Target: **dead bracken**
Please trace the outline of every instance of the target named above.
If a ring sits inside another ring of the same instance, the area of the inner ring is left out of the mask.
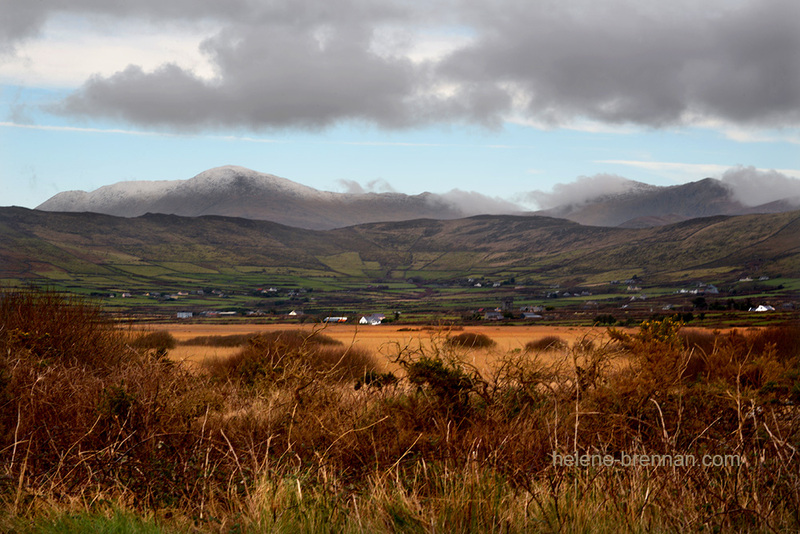
[[[606,337],[585,337],[571,344],[553,338],[497,356],[487,368],[474,365],[475,350],[464,335],[434,334],[430,343],[397,342],[384,350],[397,372],[383,372],[378,356],[337,342],[320,331],[286,330],[247,337],[236,356],[190,370],[165,357],[175,339],[159,331],[142,334],[117,327],[93,303],[48,292],[7,290],[0,293],[0,493],[3,503],[0,525],[5,532],[40,527],[53,517],[63,530],[73,521],[111,521],[135,527],[198,532],[320,530],[373,532],[418,531],[555,531],[566,530],[605,531],[624,524],[656,531],[794,531],[798,526],[800,475],[795,467],[796,444],[800,438],[800,326],[790,324],[746,332],[695,334],[671,319],[647,321],[634,331],[609,330]],[[741,464],[679,462],[675,458],[733,458]],[[670,468],[654,464],[652,458],[673,460]],[[572,458],[602,458],[593,463]]]

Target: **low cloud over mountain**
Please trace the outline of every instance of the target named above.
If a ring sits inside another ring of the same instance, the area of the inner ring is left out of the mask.
[[[225,166],[206,171],[188,180],[123,182],[103,187],[91,192],[71,191],[58,194],[36,208],[47,211],[94,212],[126,217],[134,217],[150,212],[188,216],[219,215],[272,221],[301,228],[327,229],[369,222],[408,220],[421,218],[450,219],[485,213],[510,213],[522,211],[517,205],[473,192],[455,191],[442,195],[427,193],[408,195],[391,191],[391,186],[383,182],[368,184],[366,189],[355,182],[342,183],[348,192],[340,193],[321,191],[275,176],[233,166]],[[378,193],[375,189],[387,191]]]
[[[374,181],[363,186],[355,181],[339,181],[344,193],[321,191],[275,176],[233,166],[226,166],[206,171],[189,180],[120,182],[91,192],[71,191],[58,194],[36,208],[49,211],[94,212],[126,217],[138,216],[149,212],[188,216],[219,215],[271,221],[306,229],[327,229],[365,223],[421,219],[452,219],[481,214],[520,214],[524,209],[512,202],[471,191],[455,190],[442,194],[424,193],[413,195],[398,193],[386,181]],[[699,217],[788,211],[800,207],[800,181],[775,171],[762,171],[749,167],[738,167],[725,172],[721,179],[708,178],[695,182],[669,187],[652,186],[615,175],[598,175],[580,178],[574,182],[555,186],[551,192],[532,191],[525,198],[543,207],[537,214],[567,219],[591,226],[656,226]]]
[[[800,206],[800,181],[773,170],[763,171],[750,167],[737,167],[729,170],[719,179],[708,178],[695,182],[668,187],[659,187],[637,182],[615,175],[601,174],[589,177],[581,177],[573,183],[556,185],[551,192],[535,191],[528,194],[527,200],[535,202],[543,209],[536,213],[569,219],[582,224],[597,226],[625,226],[636,227],[657,226],[694,218],[718,215],[735,215],[751,213],[774,213],[792,210]]]
[[[747,167],[740,166],[726,171],[720,179],[730,190],[734,199],[746,206],[755,206],[780,201],[785,202],[792,206],[800,206],[800,180],[792,178],[774,170],[761,171],[751,166]]]
[[[606,198],[629,193],[658,189],[658,187],[630,180],[620,176],[611,174],[599,174],[590,177],[584,176],[580,177],[574,182],[554,185],[552,192],[534,191],[527,194],[526,199],[535,203],[542,209],[551,209],[559,207],[572,205],[577,206],[600,200]]]

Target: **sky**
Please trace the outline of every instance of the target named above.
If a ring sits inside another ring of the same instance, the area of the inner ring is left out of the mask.
[[[62,190],[91,190],[120,181],[187,179],[215,166],[239,165],[328,191],[357,192],[447,193],[465,198],[501,199],[532,210],[629,186],[628,179],[666,187],[712,177],[728,182],[746,204],[800,196],[800,2],[792,0],[431,0],[0,0],[0,205],[34,207]]]

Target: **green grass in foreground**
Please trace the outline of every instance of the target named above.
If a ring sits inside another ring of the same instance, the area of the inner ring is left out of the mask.
[[[52,517],[39,517],[30,522],[18,519],[9,521],[5,526],[0,519],[0,527],[5,527],[7,532],[38,534],[166,534],[178,531],[160,526],[154,519],[147,520],[141,518],[133,512],[116,511],[111,515],[84,512],[76,513],[59,514]]]

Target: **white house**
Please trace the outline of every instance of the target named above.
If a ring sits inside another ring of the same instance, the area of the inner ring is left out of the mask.
[[[749,312],[750,311],[759,312],[764,312],[775,311],[775,308],[769,305],[759,305],[758,307],[754,308],[750,308]]]
[[[386,316],[382,314],[374,314],[370,315],[366,315],[361,317],[358,324],[378,325],[382,323]]]

